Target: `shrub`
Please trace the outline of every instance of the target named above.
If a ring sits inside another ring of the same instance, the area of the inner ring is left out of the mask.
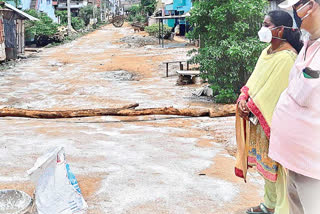
[[[151,16],[154,12],[156,8],[157,2],[157,0],[141,0],[141,6],[143,14],[145,14]]]
[[[59,17],[60,17],[60,24],[63,25],[67,25],[68,23],[67,15],[67,11],[65,10],[56,10],[55,13],[56,16]]]
[[[73,28],[73,29],[78,30],[83,29],[85,26],[85,21],[80,17],[71,17],[71,24]],[[67,11],[56,11],[56,16],[59,16],[60,18],[60,24],[63,25],[67,26],[68,24],[67,15]]]
[[[84,28],[85,27],[85,23],[84,20],[79,17],[72,17],[71,21],[72,27],[76,30],[80,30]]]
[[[140,14],[142,9],[140,5],[132,5],[130,9],[129,10],[130,16],[134,17],[139,14]]]
[[[29,10],[26,10],[25,12],[34,17],[39,19],[39,21],[26,21],[26,34],[36,36],[53,36],[57,31],[59,25],[58,24],[53,22],[53,21],[47,14],[39,12],[33,9]]]
[[[88,25],[90,21],[90,18],[92,18],[93,11],[94,9],[92,5],[88,5],[86,6],[81,8],[79,12],[79,16],[85,23],[85,25]]]
[[[145,16],[141,15],[136,15],[138,16],[135,16],[133,20],[134,22],[145,23],[147,22],[147,18]]]
[[[145,27],[145,31],[151,36],[154,36],[158,38],[162,35],[160,34],[159,33],[159,25],[157,24],[153,24],[153,25]],[[170,26],[164,24],[164,37],[167,38],[170,36],[171,32],[171,27],[168,27]]]
[[[192,51],[197,53],[193,60],[194,63],[199,63],[202,74],[203,78],[207,79],[211,85],[215,96],[216,102],[226,102],[230,103],[235,101],[240,89],[247,79],[249,75],[253,70],[260,54],[265,45],[260,42],[258,38],[257,33],[262,22],[266,5],[266,1],[246,0],[212,0],[208,1],[195,1],[193,9],[190,12],[191,15],[188,20],[193,29],[187,36],[192,39],[198,39],[201,35],[201,44],[200,49]]]

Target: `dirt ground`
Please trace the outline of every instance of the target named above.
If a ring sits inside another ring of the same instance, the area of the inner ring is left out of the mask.
[[[37,158],[52,147],[60,145],[65,147],[67,161],[78,180],[85,199],[89,206],[88,214],[108,213],[119,214],[123,213],[218,214],[244,214],[247,207],[256,205],[262,201],[263,185],[260,176],[251,171],[247,184],[234,176],[234,157],[227,152],[226,145],[234,142],[234,117],[212,119],[204,117],[197,118],[165,116],[146,116],[144,117],[102,117],[48,120],[42,119],[12,118],[0,118],[0,127],[2,131],[0,138],[0,189],[20,189],[31,195],[34,190],[34,186],[26,175],[26,171],[32,167]],[[214,105],[210,100],[194,97],[191,93],[201,86],[175,86],[177,78],[174,71],[178,69],[178,65],[170,65],[170,77],[165,78],[165,66],[161,62],[168,60],[186,59],[186,53],[193,47],[184,47],[181,43],[174,48],[162,48],[157,45],[131,48],[120,42],[120,38],[135,34],[130,27],[117,28],[107,26],[70,43],[57,47],[45,49],[34,57],[23,61],[13,68],[0,73],[0,107],[9,107],[39,109],[68,109],[118,107],[133,103],[139,103],[141,108],[173,106],[180,108],[207,108]]]

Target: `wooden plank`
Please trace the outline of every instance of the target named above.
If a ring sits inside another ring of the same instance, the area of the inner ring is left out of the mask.
[[[196,75],[200,75],[200,71],[198,70],[177,70],[179,71],[175,71],[180,75],[190,75],[191,76]]]
[[[39,48],[25,48],[25,51],[34,52],[39,52],[42,50]]]
[[[163,64],[176,63],[186,62],[189,60],[179,60],[175,61],[164,61]]]

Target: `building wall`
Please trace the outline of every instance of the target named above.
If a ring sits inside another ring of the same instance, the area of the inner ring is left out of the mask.
[[[36,8],[38,11],[46,13],[51,19],[53,19],[54,22],[57,22],[58,20],[56,16],[55,15],[55,10],[52,4],[52,0],[37,0],[37,6]]]
[[[173,2],[173,6],[174,10],[180,11],[184,11],[184,13],[188,12],[191,9],[192,5],[191,0],[174,0]]]
[[[54,12],[55,10],[52,4],[52,0],[20,0],[20,5],[17,7],[20,8],[23,10],[27,10],[32,8],[32,3],[35,3],[35,8],[32,9],[36,9],[38,11],[46,13],[53,21],[57,22],[57,17],[56,17]],[[14,1],[10,1],[6,2],[16,7]]]

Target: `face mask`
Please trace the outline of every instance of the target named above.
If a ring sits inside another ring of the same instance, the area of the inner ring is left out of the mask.
[[[300,18],[297,13],[307,6],[310,2],[311,3],[310,1],[297,10],[293,10],[294,18],[295,21],[298,28],[300,29],[302,24],[302,21],[310,15],[308,14],[304,16],[305,17]]]
[[[272,33],[270,29],[266,27],[262,27],[258,33],[259,38],[261,42],[270,43],[272,40]]]
[[[274,37],[272,35],[272,30],[279,28],[280,27],[277,27],[270,29],[267,27],[262,27],[258,33],[259,38],[261,42],[270,43],[272,40],[274,38],[281,40],[286,40],[278,37]],[[290,27],[286,27],[284,28],[288,28]]]

